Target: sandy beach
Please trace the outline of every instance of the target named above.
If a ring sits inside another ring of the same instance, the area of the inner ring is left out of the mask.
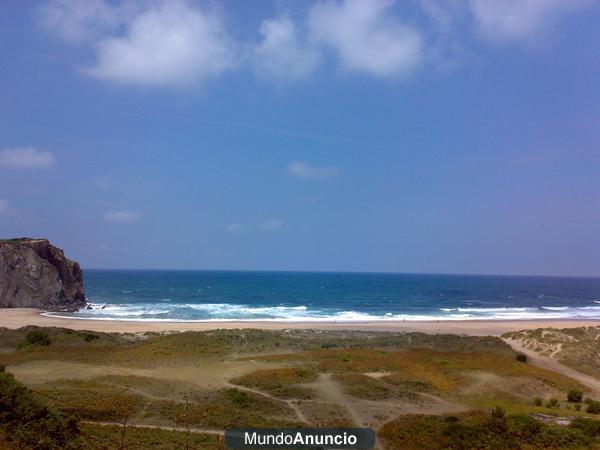
[[[353,322],[296,322],[250,321],[198,322],[151,322],[75,319],[44,316],[40,310],[26,308],[0,309],[0,327],[13,329],[31,325],[50,327],[61,327],[70,329],[109,332],[153,332],[196,331],[220,329],[241,329],[245,328],[266,329],[311,329],[334,330],[391,331],[464,334],[469,335],[487,335],[498,336],[506,332],[540,328],[572,328],[586,326],[600,326],[600,320],[559,319],[553,320],[479,320],[457,321],[399,321]]]

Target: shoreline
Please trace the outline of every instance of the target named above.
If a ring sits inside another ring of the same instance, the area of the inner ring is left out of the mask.
[[[313,322],[291,321],[287,322],[269,321],[225,321],[185,322],[110,320],[67,318],[43,315],[44,311],[28,308],[0,308],[0,327],[15,329],[30,325],[44,327],[55,327],[102,332],[135,333],[154,332],[203,331],[221,329],[242,329],[247,328],[273,330],[297,329],[336,330],[407,332],[419,332],[435,334],[454,334],[498,336],[507,332],[540,328],[573,328],[591,326],[600,326],[600,319],[498,319],[477,320],[401,321],[397,320],[377,321],[336,322],[332,321]]]

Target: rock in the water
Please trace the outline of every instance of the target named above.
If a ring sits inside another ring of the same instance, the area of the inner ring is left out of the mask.
[[[0,240],[0,307],[21,307],[38,308],[53,311],[73,311],[86,306],[83,284],[82,272],[78,263],[65,257],[62,250],[50,244],[47,239],[17,238],[19,239]]]

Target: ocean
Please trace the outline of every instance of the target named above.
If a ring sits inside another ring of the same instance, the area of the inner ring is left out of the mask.
[[[61,316],[94,319],[150,321],[218,321],[241,320],[307,321],[440,320],[507,319],[600,318],[600,278],[440,275],[354,273],[268,272],[256,271],[156,271],[134,270],[84,270],[84,282],[89,308],[72,313],[52,313]]]

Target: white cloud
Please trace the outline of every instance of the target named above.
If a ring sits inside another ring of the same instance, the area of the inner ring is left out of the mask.
[[[263,231],[275,231],[282,228],[285,224],[286,223],[282,220],[278,219],[273,219],[266,221],[258,225],[258,228]]]
[[[289,164],[286,171],[290,175],[301,179],[310,180],[323,180],[341,175],[342,172],[340,168],[333,166],[318,166],[302,161],[295,161]]]
[[[65,41],[75,44],[87,44],[95,54],[95,63],[82,72],[100,79],[135,85],[165,87],[195,85],[209,77],[218,75],[233,66],[236,55],[236,45],[225,29],[220,16],[214,8],[202,9],[189,0],[132,0],[125,2],[110,2],[106,0],[52,0],[38,9],[38,15],[44,27]]]
[[[5,213],[7,213],[11,211],[10,205],[8,201],[3,199],[0,199],[0,214]]]
[[[134,222],[140,219],[141,215],[137,213],[133,212],[129,210],[122,210],[118,211],[110,211],[104,214],[104,221],[107,223],[129,223]]]
[[[32,147],[26,147],[22,148],[6,149],[0,151],[0,167],[3,167],[17,169],[37,169],[46,168],[52,165],[55,161],[55,157],[51,152],[38,150]]]
[[[393,18],[389,9],[394,2],[384,0],[346,0],[341,2],[335,1],[320,2],[313,6],[309,12],[309,26],[312,38],[334,50],[345,68],[349,70],[360,71],[380,76],[389,76],[408,73],[418,65],[422,57],[423,45],[421,34],[414,28],[402,24]]]
[[[227,231],[230,232],[235,232],[240,230],[241,229],[241,225],[237,223],[230,223],[226,228]]]
[[[261,23],[260,32],[263,38],[262,42],[254,48],[253,54],[255,67],[258,73],[264,76],[283,79],[298,79],[306,76],[315,70],[319,63],[320,57],[318,50],[305,44],[301,43],[295,23],[287,15],[276,19],[266,20]]]
[[[590,2],[583,0],[470,0],[470,7],[479,32],[485,37],[493,41],[506,41],[511,42],[525,40],[544,32],[556,22],[562,14],[578,10]]]
[[[87,72],[96,77],[108,80],[145,86],[178,86],[193,85],[211,76],[216,76],[234,64],[235,48],[233,41],[224,28],[221,19],[215,11],[202,11],[186,3],[177,1],[169,2],[165,1],[135,16],[127,25],[127,30],[124,36],[103,39],[98,44],[98,59],[96,65]]]

